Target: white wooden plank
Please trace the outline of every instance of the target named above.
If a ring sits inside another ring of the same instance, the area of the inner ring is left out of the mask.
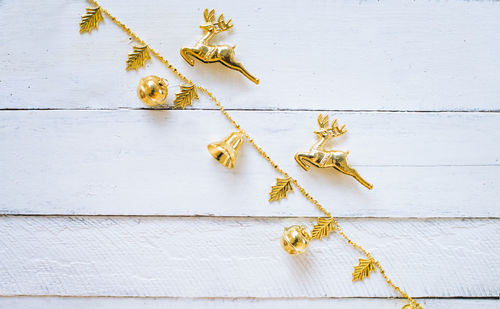
[[[279,240],[283,227],[293,224],[313,224],[309,219],[202,218],[148,217],[144,218],[112,217],[36,217],[9,216],[0,218],[0,257],[0,295],[132,296],[191,297],[387,297],[395,295],[378,273],[361,282],[351,283],[352,269],[360,255],[334,234],[331,239],[313,242],[307,255],[297,257],[289,256],[280,248]],[[411,295],[418,297],[497,297],[500,289],[500,238],[500,220],[489,219],[473,220],[442,219],[414,220],[374,219],[348,219],[340,221],[347,234],[371,252],[382,264],[391,278]]]
[[[224,118],[215,111],[123,111],[5,111],[0,113],[0,212],[10,214],[114,214],[258,216],[314,216],[319,214],[297,191],[285,201],[271,205],[267,202],[269,189],[278,175],[247,143],[238,155],[237,167],[233,170],[224,169],[206,152],[206,144],[220,139],[232,129]],[[349,133],[336,144],[338,149],[350,149],[350,161],[364,177],[374,183],[374,191],[367,190],[352,179],[335,171],[313,169],[309,172],[302,171],[293,158],[294,152],[307,150],[315,138],[312,132],[316,125],[317,112],[234,112],[235,116],[273,158],[300,181],[337,216],[374,216],[433,217],[438,216],[499,217],[498,194],[500,189],[499,156],[495,140],[499,140],[500,113],[341,113],[334,115],[348,125]]]
[[[287,299],[221,299],[165,298],[94,298],[90,297],[82,298],[60,297],[5,297],[0,299],[0,308],[11,309],[64,309],[68,308],[77,309],[85,309],[90,308],[99,309],[103,308],[110,309],[116,308],[123,309],[139,308],[143,309],[172,308],[182,309],[201,308],[220,308],[243,309],[250,308],[273,309],[286,308],[290,309],[297,308],[312,307],[320,309],[325,308],[347,309],[358,308],[399,309],[404,305],[404,301],[393,299],[381,299],[347,298],[343,299],[333,298]],[[425,308],[436,309],[458,308],[463,309],[497,309],[500,301],[493,299],[424,299],[420,301]]]
[[[211,89],[228,107],[249,109],[258,108],[358,110],[500,110],[500,92],[500,57],[500,3],[496,1],[351,1],[250,1],[193,0],[187,5],[181,0],[159,2],[151,0],[141,1],[140,8],[134,0],[103,0],[102,4],[187,75]],[[134,93],[139,77],[151,74],[166,76],[166,69],[157,60],[148,65],[148,69],[137,72],[124,72],[125,60],[132,45],[128,37],[108,20],[92,35],[80,35],[78,31],[80,17],[88,3],[79,0],[40,1],[2,1],[0,13],[1,44],[0,57],[0,108],[112,108],[141,106]],[[257,87],[238,73],[225,69],[220,65],[206,65],[197,63],[195,68],[189,67],[179,55],[179,48],[193,45],[201,35],[202,9],[211,6],[234,20],[235,28],[228,34],[222,35],[219,41],[237,45],[236,56],[262,83]],[[214,107],[207,99],[196,103],[196,107]],[[20,16],[30,22],[19,22]],[[179,83],[171,78],[171,85]]]

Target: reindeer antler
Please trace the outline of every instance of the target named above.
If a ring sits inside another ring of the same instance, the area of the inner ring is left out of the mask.
[[[207,23],[214,23],[215,21],[215,12],[213,8],[210,12],[209,12],[207,7],[204,11],[204,18]]]
[[[225,31],[233,27],[233,26],[231,23],[232,19],[228,19],[230,20],[227,22],[224,21],[224,19],[223,14],[221,14],[218,19],[218,21],[216,24],[219,28],[220,32]]]
[[[222,13],[218,18],[216,23],[215,17],[215,13],[214,9],[210,10],[210,11],[206,8],[203,13],[205,21],[206,22],[213,25],[216,29],[217,32],[222,32],[227,30],[233,27],[231,23],[231,19],[226,22],[224,21],[224,17]]]
[[[334,137],[340,136],[346,133],[347,131],[345,128],[345,124],[340,127],[338,127],[337,123],[337,119],[335,119],[332,123],[330,129],[334,135]]]
[[[328,116],[329,115],[324,116],[321,114],[320,113],[317,120],[319,125],[321,129],[325,129],[327,128],[329,123]]]

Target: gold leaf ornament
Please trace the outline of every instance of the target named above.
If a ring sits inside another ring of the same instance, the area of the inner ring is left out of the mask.
[[[370,272],[375,270],[374,260],[370,258],[371,259],[359,259],[359,264],[356,266],[354,268],[352,281],[358,280],[362,281],[365,277],[369,277],[370,273]]]
[[[132,52],[128,54],[128,58],[126,62],[126,70],[136,70],[144,65],[147,61],[151,59],[151,57],[148,50],[148,46],[146,45],[142,45],[144,46],[134,46]]]
[[[290,177],[282,179],[277,177],[276,181],[276,185],[272,186],[272,191],[268,194],[270,195],[269,202],[276,201],[278,201],[283,198],[286,198],[289,191],[293,191],[293,188],[291,183],[291,179]]]
[[[311,233],[312,238],[318,239],[318,240],[322,238],[323,237],[328,237],[330,232],[334,231],[333,222],[333,218],[325,218],[321,217],[319,218],[318,219],[318,224],[314,225],[313,229]]]
[[[174,107],[178,109],[183,109],[187,106],[190,105],[191,107],[193,99],[198,99],[198,95],[196,91],[195,85],[186,86],[182,85],[181,84],[180,91],[181,92],[176,93],[176,96],[174,100]]]
[[[85,14],[81,16],[80,31],[80,33],[86,32],[90,32],[94,29],[97,29],[99,24],[103,19],[101,8],[99,7],[92,8],[88,7]]]

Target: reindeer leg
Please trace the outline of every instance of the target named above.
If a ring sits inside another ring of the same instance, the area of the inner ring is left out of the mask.
[[[304,170],[308,171],[309,169],[309,167],[306,162],[307,162],[311,163],[310,159],[312,158],[308,155],[303,153],[298,153],[295,155],[295,159],[297,162]]]
[[[252,75],[245,69],[241,63],[237,62],[234,58],[233,49],[234,51],[234,46],[232,47],[228,47],[227,49],[221,50],[220,55],[220,62],[224,65],[230,68],[238,71],[242,73],[243,75],[256,84],[259,84],[259,80]]]
[[[240,71],[243,75],[256,84],[259,84],[259,79],[256,78],[252,75],[244,68],[242,64],[238,62],[234,62],[233,65],[235,67],[231,67],[234,69]]]
[[[346,174],[351,176],[357,180],[360,183],[367,188],[371,190],[373,187],[373,185],[368,182],[359,175],[359,174],[355,169],[348,167],[348,169],[343,171]]]
[[[295,155],[295,159],[298,164],[305,170],[309,170],[309,166],[305,163],[302,161],[303,155],[298,153]]]
[[[181,56],[192,66],[194,66],[194,60],[189,57],[189,56],[187,55],[192,54],[192,50],[189,48],[182,48],[180,51]]]

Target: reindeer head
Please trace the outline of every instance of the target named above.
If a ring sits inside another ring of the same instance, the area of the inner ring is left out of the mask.
[[[338,127],[337,123],[337,119],[336,119],[332,122],[330,127],[329,124],[328,115],[324,116],[321,113],[318,117],[318,122],[320,129],[313,132],[317,135],[322,138],[328,139],[340,136],[346,133],[345,125]]]
[[[231,23],[231,19],[227,22],[224,21],[224,19],[223,14],[220,15],[216,22],[215,18],[215,14],[214,10],[208,11],[208,9],[204,9],[204,19],[206,23],[202,25],[199,27],[205,31],[216,34],[225,31],[229,29],[234,26]]]

